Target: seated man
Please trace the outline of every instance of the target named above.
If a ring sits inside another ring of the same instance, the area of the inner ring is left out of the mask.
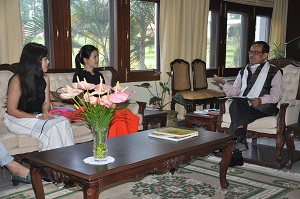
[[[231,123],[229,129],[229,133],[234,133],[237,137],[233,150],[232,158],[229,166],[243,166],[243,160],[242,151],[248,149],[246,137],[247,129],[247,125],[257,119],[264,117],[277,115],[278,111],[277,104],[282,97],[282,85],[283,83],[281,70],[272,65],[271,66],[267,60],[269,51],[269,46],[266,42],[258,41],[253,43],[248,53],[249,55],[249,64],[240,70],[232,86],[223,79],[214,74],[213,80],[217,82],[222,86],[226,96],[245,96],[245,98],[238,98],[233,99],[231,105],[230,103],[229,111],[231,118]]]

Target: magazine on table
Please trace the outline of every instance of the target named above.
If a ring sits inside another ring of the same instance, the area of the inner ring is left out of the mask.
[[[245,99],[249,100],[250,99],[246,96],[227,96],[223,98],[230,99]]]
[[[207,115],[211,115],[215,116],[219,115],[220,111],[220,109],[205,109],[201,110],[197,110],[193,112],[197,114]]]
[[[178,141],[185,140],[190,138],[195,137],[199,135],[199,133],[197,130],[181,128],[173,127],[165,127],[167,128],[156,129],[152,131],[154,132],[149,133],[148,136],[151,137],[163,139],[174,141]]]

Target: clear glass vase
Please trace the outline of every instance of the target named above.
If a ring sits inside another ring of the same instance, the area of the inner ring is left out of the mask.
[[[107,159],[107,151],[108,153],[107,146],[107,141],[108,127],[103,127],[96,129],[92,128],[92,132],[94,136],[94,143],[93,148],[94,160],[97,161],[106,161]]]

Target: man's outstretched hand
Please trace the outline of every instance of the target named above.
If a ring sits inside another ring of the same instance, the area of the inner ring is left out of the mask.
[[[216,75],[213,75],[215,76],[211,79],[214,81],[220,84],[224,85],[226,82],[224,79]]]

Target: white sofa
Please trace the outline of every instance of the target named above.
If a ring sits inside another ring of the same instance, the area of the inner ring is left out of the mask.
[[[7,128],[3,122],[3,117],[5,113],[6,109],[6,97],[8,82],[10,78],[13,74],[10,70],[14,69],[9,65],[1,65],[0,68],[0,139],[3,144],[11,155],[17,155],[26,153],[34,151],[38,151],[38,144],[37,140],[28,136],[24,135],[20,135],[10,132],[9,132]],[[73,77],[74,71],[73,69],[68,69],[54,70],[56,71],[50,69],[47,74],[49,75],[50,81],[50,90],[55,92],[59,87],[64,87],[67,85],[71,85]],[[75,144],[89,141],[93,139],[92,133],[88,127],[82,123],[72,123],[72,127],[74,136]],[[134,102],[128,102],[127,106],[134,114],[138,115],[140,119],[139,130],[142,130],[143,116],[144,108],[146,107],[146,103]],[[106,84],[115,85],[116,81],[116,71],[111,67],[99,68],[99,70],[104,76]],[[52,104],[56,106],[60,101],[53,96],[55,95],[51,95]]]

